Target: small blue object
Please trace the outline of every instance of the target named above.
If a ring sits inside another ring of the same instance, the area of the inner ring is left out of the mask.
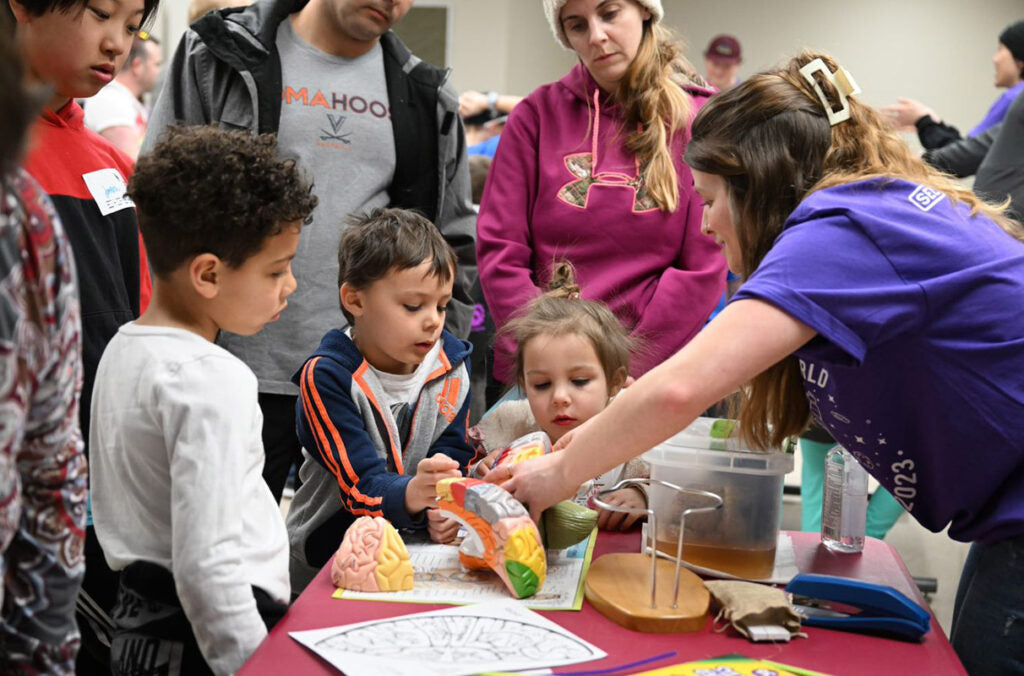
[[[794,596],[794,607],[808,626],[867,633],[881,633],[919,641],[930,629],[930,613],[918,604],[891,587],[847,578],[810,574],[798,574],[786,587],[786,591]],[[857,609],[856,613],[839,612],[829,607],[827,603],[837,603]],[[804,600],[808,600],[814,605],[807,605]]]

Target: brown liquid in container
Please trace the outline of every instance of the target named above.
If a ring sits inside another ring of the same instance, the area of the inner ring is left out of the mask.
[[[694,565],[730,574],[740,578],[753,579],[768,579],[773,573],[776,547],[761,549],[748,549],[730,548],[684,541],[683,560]],[[677,550],[677,540],[659,540],[655,542],[658,550],[674,557]]]

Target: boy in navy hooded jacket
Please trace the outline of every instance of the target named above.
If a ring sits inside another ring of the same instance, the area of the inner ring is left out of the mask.
[[[444,543],[454,538],[459,526],[433,509],[436,481],[465,474],[474,454],[466,437],[469,406],[469,344],[444,330],[445,311],[451,298],[456,269],[456,255],[428,220],[414,212],[397,209],[375,209],[367,216],[353,219],[339,242],[339,298],[350,328],[330,330],[293,379],[300,389],[296,424],[305,457],[299,475],[302,482],[292,502],[287,521],[291,550],[290,571],[294,592],[300,592],[337,549],[347,528],[359,515],[383,516],[397,528],[427,528],[433,540]]]

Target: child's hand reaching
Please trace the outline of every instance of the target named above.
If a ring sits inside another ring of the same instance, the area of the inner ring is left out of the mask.
[[[598,527],[603,530],[624,531],[632,527],[644,515],[598,509]],[[602,501],[617,506],[635,509],[646,509],[647,503],[645,496],[640,489],[633,487],[627,487],[602,497]]]
[[[428,530],[431,540],[440,544],[446,544],[454,541],[458,533],[460,524],[457,520],[443,516],[439,510],[435,509],[428,509],[427,513],[428,525]]]
[[[405,496],[405,508],[411,514],[415,514],[436,504],[436,491],[435,487],[438,481],[447,478],[457,478],[461,476],[458,463],[444,454],[437,454],[421,460],[417,466],[416,474],[407,485]]]

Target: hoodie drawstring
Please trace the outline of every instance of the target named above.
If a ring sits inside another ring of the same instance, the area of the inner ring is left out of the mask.
[[[600,181],[597,169],[598,165],[598,146],[600,123],[601,110],[600,105],[600,89],[595,88],[593,93],[594,113],[594,117],[591,154],[592,158],[591,172],[594,179]],[[639,161],[634,152],[635,180],[641,185],[643,181],[641,173]],[[637,124],[637,132],[642,131],[642,125]],[[623,177],[629,180],[629,177],[625,177],[621,174],[612,174],[617,177]]]

